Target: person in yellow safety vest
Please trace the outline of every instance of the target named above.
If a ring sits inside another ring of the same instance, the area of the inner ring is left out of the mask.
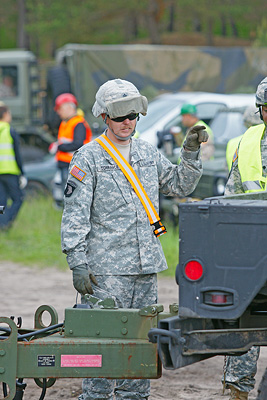
[[[63,93],[56,98],[54,108],[62,121],[59,127],[58,134],[58,140],[51,145],[49,149],[52,154],[56,154],[57,166],[61,175],[61,183],[62,191],[64,191],[67,179],[69,165],[74,152],[82,146],[92,140],[92,132],[90,127],[86,120],[85,120],[81,109],[77,108],[78,104],[76,97],[70,93]],[[58,200],[57,202],[60,207],[62,202]]]
[[[267,76],[260,83],[257,88],[256,95],[256,107],[258,107],[261,119],[263,123],[250,127],[243,135],[238,148],[237,148],[233,157],[233,162],[230,174],[225,189],[225,195],[262,191],[266,191],[267,173],[267,149],[266,145],[267,135]],[[241,356],[231,356],[227,357],[225,374],[223,378],[226,388],[230,388],[231,392],[231,399],[248,399],[248,393],[254,388],[255,382],[255,376],[257,369],[257,362],[260,350],[260,346],[253,346],[249,351]]]
[[[23,192],[21,187],[22,183],[26,185],[26,179],[23,175],[23,169],[19,146],[19,138],[17,133],[10,125],[12,119],[11,114],[7,106],[1,103],[0,108],[0,205],[5,207],[5,211],[3,215],[0,215],[0,229],[5,230],[9,229],[16,217],[23,202]],[[8,200],[11,199],[11,205],[8,205]]]
[[[183,104],[182,108],[181,106],[182,123],[186,128],[190,128],[194,126],[199,125],[205,126],[205,128],[209,136],[209,137],[208,141],[201,146],[201,153],[202,161],[205,161],[213,158],[214,154],[214,138],[213,133],[210,127],[204,121],[200,120],[197,116],[197,109],[195,105],[189,104]]]
[[[247,129],[252,126],[260,124],[261,122],[258,110],[255,106],[248,106],[245,111],[243,117],[244,124]],[[229,140],[227,144],[226,151],[226,158],[227,166],[230,173],[230,169],[231,171],[233,157],[236,150],[243,135],[243,134]]]

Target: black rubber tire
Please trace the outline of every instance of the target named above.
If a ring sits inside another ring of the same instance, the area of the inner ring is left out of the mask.
[[[48,70],[47,77],[47,89],[49,92],[53,101],[56,97],[61,94],[67,92],[71,92],[71,85],[69,72],[65,66],[55,66]]]
[[[264,373],[262,377],[262,379],[259,385],[258,392],[258,394],[256,400],[266,400],[267,398],[267,368],[266,368]]]
[[[23,164],[31,162],[37,162],[42,160],[48,153],[42,149],[36,147],[34,146],[26,145],[21,147],[20,151]]]
[[[52,195],[48,188],[40,182],[32,180],[29,180],[25,189],[25,194],[28,199],[31,198],[35,198],[41,196],[50,196]]]
[[[54,110],[54,106],[56,97],[63,93],[72,93],[70,76],[66,66],[61,65],[59,66],[55,66],[48,70],[47,77],[47,86],[46,109],[45,113],[46,115],[45,122],[49,127],[56,136],[60,122],[60,118]]]

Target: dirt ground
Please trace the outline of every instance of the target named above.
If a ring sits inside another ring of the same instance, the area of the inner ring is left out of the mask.
[[[70,270],[64,272],[53,269],[38,270],[7,262],[0,261],[0,291],[1,295],[0,306],[0,316],[10,317],[11,315],[17,317],[21,316],[23,320],[22,328],[33,329],[33,319],[36,309],[41,305],[46,304],[54,306],[59,316],[59,322],[63,322],[65,308],[74,306],[76,299],[76,293],[72,285],[72,278]],[[222,395],[222,386],[220,382],[223,365],[223,357],[219,356],[174,371],[164,370],[161,379],[151,381],[151,400],[221,400],[229,398],[229,394]],[[81,390],[81,379],[58,379],[52,388],[47,389],[45,400],[70,399],[77,398]],[[178,301],[178,289],[173,278],[159,278],[159,303],[163,304],[166,310],[170,304]],[[258,386],[267,364],[267,349],[263,347],[261,351],[256,378],[257,382],[256,387],[250,395],[249,400],[256,399]],[[40,399],[41,390],[32,379],[25,380],[27,386],[23,399],[28,400]],[[3,394],[0,390],[0,400]]]

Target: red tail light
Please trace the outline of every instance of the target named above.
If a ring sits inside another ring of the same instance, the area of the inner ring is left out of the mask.
[[[227,303],[227,297],[226,295],[218,294],[213,294],[212,297],[212,303],[215,304],[222,304]]]
[[[213,290],[215,291],[207,291],[203,292],[203,303],[207,305],[216,306],[221,306],[221,307],[225,306],[229,306],[234,304],[234,300],[233,293],[228,292],[224,291],[219,291]]]
[[[199,262],[195,260],[190,260],[185,266],[185,267],[184,271],[187,278],[193,281],[197,281],[198,280],[202,277],[203,273],[203,268],[200,262]]]

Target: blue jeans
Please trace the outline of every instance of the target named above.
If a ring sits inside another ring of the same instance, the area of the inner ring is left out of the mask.
[[[19,178],[17,175],[7,174],[0,174],[0,205],[5,207],[4,215],[0,215],[0,228],[8,227],[12,223],[16,217],[21,206],[23,202],[23,193],[19,186]],[[7,207],[8,199],[11,199],[11,205]]]

